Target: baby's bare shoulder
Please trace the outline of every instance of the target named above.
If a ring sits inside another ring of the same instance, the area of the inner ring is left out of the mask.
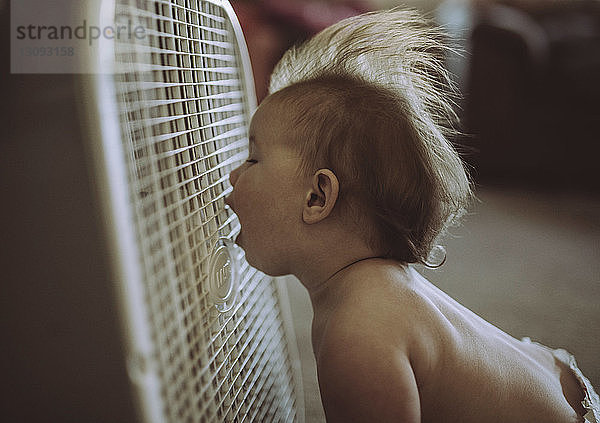
[[[427,298],[413,285],[409,274],[393,266],[375,266],[352,274],[345,282],[344,296],[330,315],[321,335],[317,359],[322,398],[329,421],[345,421],[341,413],[352,411],[353,421],[420,421],[420,404],[417,380],[424,369],[430,369],[432,356],[436,349],[427,339],[436,340],[433,320],[423,317],[431,312],[432,306]],[[365,416],[362,420],[355,416]]]
[[[385,337],[376,315],[353,316],[348,319],[337,313],[329,323],[323,337],[317,358],[319,382],[323,404],[328,422],[345,422],[349,421],[364,422],[389,422],[395,421],[420,422],[420,403],[416,380],[407,349],[401,340],[390,341]],[[367,324],[370,319],[373,325]]]

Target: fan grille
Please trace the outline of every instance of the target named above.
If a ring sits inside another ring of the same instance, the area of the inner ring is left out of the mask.
[[[273,421],[295,421],[296,415],[293,373],[275,282],[251,267],[239,256],[239,297],[233,309],[225,314],[216,310],[208,291],[208,260],[218,237],[232,237],[240,230],[236,216],[225,209],[224,198],[230,191],[227,174],[247,156],[247,128],[252,107],[247,96],[240,49],[228,10],[220,1],[180,0],[117,0],[116,23],[145,29],[143,37],[123,37],[115,42],[115,81],[129,182],[129,200],[134,213],[135,229],[143,275],[147,315],[155,345],[153,363],[160,380],[164,419],[172,422]]]

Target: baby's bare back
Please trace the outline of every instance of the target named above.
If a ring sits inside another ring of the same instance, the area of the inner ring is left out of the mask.
[[[356,343],[367,338],[370,345],[387,345],[392,348],[377,348],[378,355],[369,353],[367,345],[364,350],[365,360],[393,361],[393,357],[383,357],[382,354],[407,354],[417,383],[421,422],[548,422],[580,422],[582,392],[576,380],[567,368],[555,361],[550,351],[538,345],[522,342],[508,335],[462,306],[431,284],[415,271],[380,261],[362,265],[339,286],[343,288],[328,307],[315,308],[314,343],[318,367],[328,360],[318,348],[327,338],[334,339],[342,332],[356,331]],[[321,386],[330,386],[327,381],[320,380]],[[372,379],[364,378],[364,384],[369,384]],[[364,385],[355,389],[369,390]],[[320,376],[328,374],[319,369]]]

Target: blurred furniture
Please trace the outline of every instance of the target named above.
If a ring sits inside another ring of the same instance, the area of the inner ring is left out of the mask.
[[[475,170],[475,177],[480,181],[524,184],[555,188],[581,188],[598,192],[600,186],[596,171],[596,146],[599,139],[597,127],[600,117],[600,1],[503,1],[478,3],[478,21],[472,34],[472,58],[466,108],[466,131],[474,136],[467,141],[477,150],[467,158]]]

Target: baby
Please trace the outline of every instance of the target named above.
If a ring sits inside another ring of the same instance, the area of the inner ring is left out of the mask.
[[[448,76],[441,65],[444,51],[441,33],[412,11],[393,10],[349,18],[327,29],[303,45],[288,51],[273,73],[270,96],[259,106],[250,125],[249,159],[229,175],[234,191],[226,200],[238,216],[242,228],[235,242],[245,250],[247,262],[270,275],[295,274],[308,291],[314,308],[312,339],[324,409],[329,422],[600,422],[600,406],[597,394],[568,353],[511,337],[461,305],[427,281],[410,266],[414,263],[431,263],[438,237],[461,216],[471,197],[470,184],[460,159],[447,139],[454,119],[447,97]]]

